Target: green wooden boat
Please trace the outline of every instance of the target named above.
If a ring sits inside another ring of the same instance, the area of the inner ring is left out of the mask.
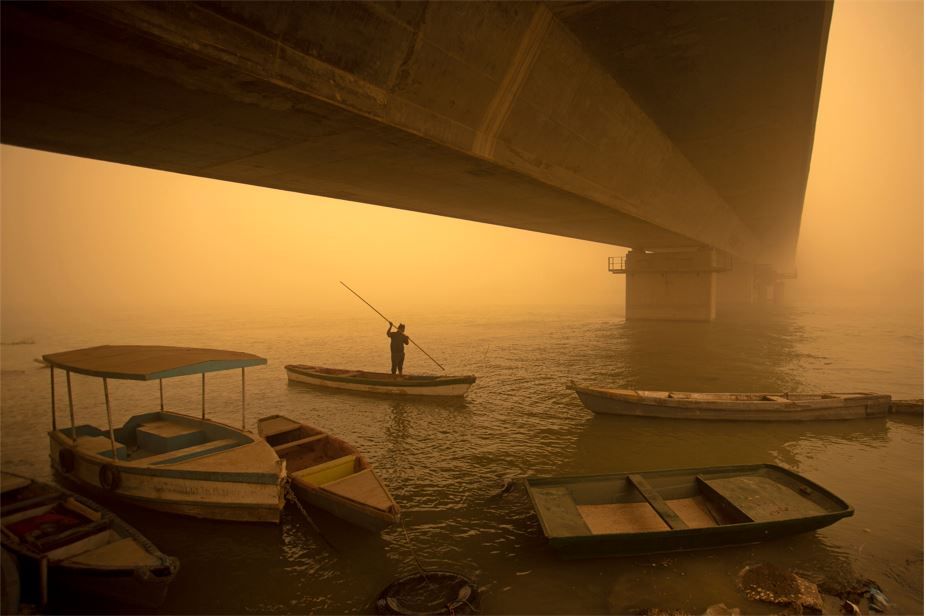
[[[753,543],[822,528],[854,513],[851,506],[819,485],[789,470],[771,464],[759,464],[566,477],[527,478],[527,490],[546,537],[561,557],[572,558],[682,551]]]

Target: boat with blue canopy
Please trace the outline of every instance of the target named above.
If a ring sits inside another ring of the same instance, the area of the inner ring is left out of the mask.
[[[245,368],[266,364],[266,359],[249,353],[211,349],[163,346],[108,345],[50,354],[42,356],[51,369],[51,402],[52,428],[49,433],[51,464],[61,475],[84,488],[109,492],[112,497],[157,510],[201,518],[278,523],[284,501],[283,486],[285,464],[265,441],[246,430]],[[206,419],[206,373],[238,369],[241,373],[241,428]],[[160,405],[157,410],[132,416],[120,428],[113,425],[109,390],[110,380],[159,381]],[[106,429],[76,422],[71,383],[71,373],[101,378],[107,417]],[[164,409],[164,379],[201,374],[202,400],[200,418]],[[55,390],[57,369],[65,372],[70,425],[58,427]]]

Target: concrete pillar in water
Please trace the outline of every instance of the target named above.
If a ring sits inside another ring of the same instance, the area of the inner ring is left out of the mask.
[[[628,253],[625,261],[626,281],[626,319],[631,320],[674,320],[707,321],[714,320],[716,313],[717,271],[725,271],[728,267],[718,252],[710,249],[672,252],[651,252],[635,249]]]

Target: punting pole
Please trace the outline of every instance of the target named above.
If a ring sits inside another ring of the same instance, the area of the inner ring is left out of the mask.
[[[368,306],[391,325],[393,322],[381,313],[347,285],[341,281],[339,281],[341,284]],[[416,346],[420,350],[439,367],[443,370],[446,369],[440,364],[429,354],[409,337],[408,336],[410,342]]]
[[[163,379],[159,379],[159,383],[160,403],[160,411],[163,412],[164,410],[164,400],[163,383]]]
[[[50,365],[51,387],[51,409],[52,427],[53,431],[56,431],[56,423],[55,400],[55,388],[54,371],[54,367]]]
[[[245,377],[245,369],[243,366],[241,369],[241,397],[242,419],[242,430],[244,430],[246,425],[246,400]]]
[[[202,419],[205,419],[206,415],[206,382],[205,371],[202,374]]]
[[[71,431],[72,439],[76,444],[76,432],[74,411],[72,395],[71,378],[71,372],[67,369],[66,375],[68,399],[70,419],[71,421]]]
[[[111,413],[111,408],[108,390],[108,379],[104,377],[103,379],[104,393],[110,437],[112,453],[114,462],[117,460],[115,442]]]

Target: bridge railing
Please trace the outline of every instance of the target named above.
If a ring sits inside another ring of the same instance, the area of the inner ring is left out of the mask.
[[[625,255],[620,257],[608,257],[608,268],[609,272],[616,274],[622,274],[626,273],[626,259]]]

